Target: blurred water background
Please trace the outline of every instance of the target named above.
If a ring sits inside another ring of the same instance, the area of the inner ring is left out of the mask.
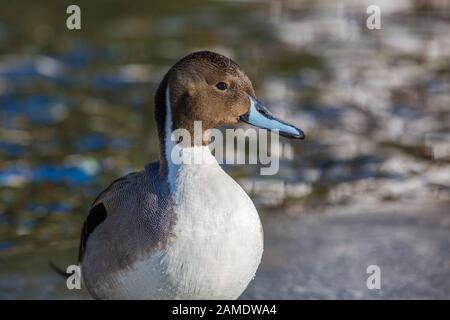
[[[138,170],[158,156],[158,144],[153,116],[153,95],[162,76],[177,59],[195,50],[208,49],[228,55],[240,64],[253,81],[259,96],[275,113],[306,131],[307,139],[300,143],[290,143],[293,159],[282,159],[279,173],[274,176],[259,176],[257,166],[225,166],[252,196],[264,220],[285,225],[290,217],[305,214],[319,215],[330,208],[381,208],[393,204],[442,204],[448,209],[450,188],[450,2],[437,0],[365,1],[238,1],[116,1],[76,1],[82,11],[82,30],[72,32],[65,27],[66,9],[70,1],[2,1],[0,11],[0,298],[87,298],[86,293],[65,290],[63,281],[49,270],[46,260],[55,260],[63,265],[75,262],[81,225],[95,196],[116,178],[128,172]],[[382,30],[366,29],[366,7],[376,3],[381,7]],[[280,298],[296,297],[288,293]]]

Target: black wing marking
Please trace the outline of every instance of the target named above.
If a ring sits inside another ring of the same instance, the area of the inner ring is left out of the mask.
[[[111,190],[115,189],[120,188],[121,183],[126,182],[128,178],[133,177],[140,172],[132,172],[124,176],[115,180],[103,191],[99,194],[93,202],[89,214],[84,223],[80,239],[79,251],[78,262],[81,262],[86,248],[86,244],[89,236],[94,231],[97,226],[105,220],[108,214],[104,205],[102,202]]]
[[[97,226],[105,220],[107,216],[107,212],[105,207],[103,203],[99,203],[90,209],[89,214],[84,223],[80,239],[79,251],[78,262],[81,263],[86,248],[86,244],[89,236],[94,231]]]

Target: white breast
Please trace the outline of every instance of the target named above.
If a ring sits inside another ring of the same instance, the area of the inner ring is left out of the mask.
[[[263,247],[262,227],[256,210],[251,200],[238,184],[229,176],[225,173],[212,156],[207,147],[196,147],[183,150],[185,154],[201,154],[204,160],[201,165],[192,164],[178,166],[174,194],[175,210],[177,217],[174,233],[176,238],[168,250],[162,262],[167,266],[167,270],[175,297],[182,299],[235,299],[242,293],[254,276],[261,259]]]

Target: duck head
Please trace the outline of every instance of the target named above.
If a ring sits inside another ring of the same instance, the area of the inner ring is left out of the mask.
[[[281,135],[289,138],[304,139],[305,135],[302,130],[275,117],[256,97],[255,91],[251,82],[238,64],[223,55],[207,51],[199,51],[191,54],[178,61],[166,74],[158,89],[155,99],[155,116],[162,147],[163,147],[168,123],[171,131],[181,128],[188,130],[193,137],[194,131],[194,121],[201,121],[203,131],[221,126],[245,122],[260,128],[277,131]]]

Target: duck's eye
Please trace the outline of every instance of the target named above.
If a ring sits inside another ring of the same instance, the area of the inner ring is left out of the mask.
[[[216,84],[216,86],[218,89],[223,91],[227,89],[227,87],[228,87],[226,83],[222,82],[220,82]]]

